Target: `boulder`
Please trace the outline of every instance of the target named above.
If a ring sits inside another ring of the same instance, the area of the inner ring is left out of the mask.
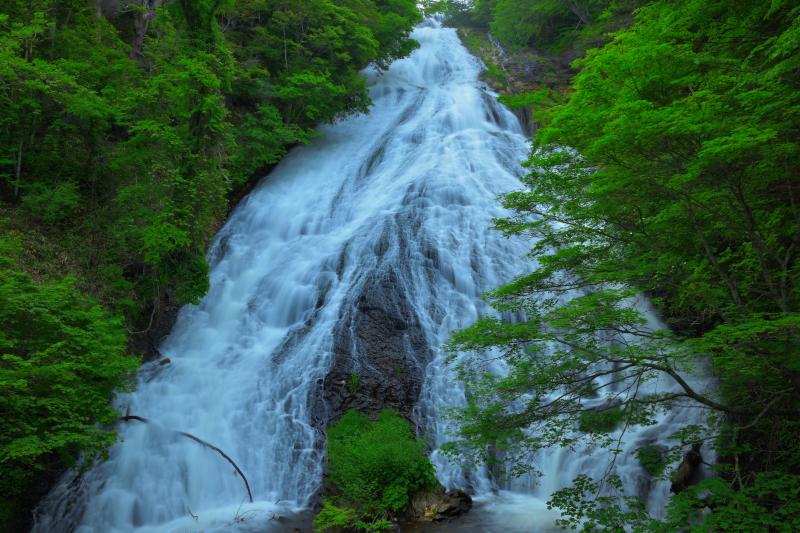
[[[420,521],[438,521],[448,519],[468,512],[472,506],[472,498],[462,490],[455,490],[445,491],[440,485],[434,489],[428,489],[418,492],[412,499],[407,514],[411,520]]]
[[[685,490],[690,486],[695,484],[702,478],[701,466],[704,462],[701,453],[701,443],[694,443],[689,451],[684,456],[683,460],[674,474],[670,490],[673,493],[677,494]]]

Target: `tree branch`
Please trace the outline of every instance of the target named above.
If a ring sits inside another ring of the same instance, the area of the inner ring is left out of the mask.
[[[244,482],[250,502],[253,503],[253,497],[249,483],[245,475],[236,463],[223,451],[219,448],[187,432],[174,430],[177,433],[194,441],[206,447],[215,451],[219,454],[231,464]],[[149,423],[148,419],[139,416],[126,414],[127,415],[121,417],[121,420],[127,422],[134,420],[145,423]]]

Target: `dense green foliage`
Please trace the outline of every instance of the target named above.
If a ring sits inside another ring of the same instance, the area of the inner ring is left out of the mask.
[[[538,51],[585,47],[590,44],[598,44],[597,39],[614,24],[643,2],[638,0],[437,0],[426,2],[427,10],[434,12],[441,12],[447,15],[452,24],[487,30],[505,46],[514,48],[533,47]]]
[[[367,109],[370,103],[361,69],[372,63],[381,68],[416,47],[408,32],[420,19],[415,0],[8,0],[0,3],[0,229],[18,235],[25,250],[14,263],[3,263],[0,333],[3,364],[4,408],[3,457],[3,473],[17,481],[3,481],[4,497],[10,498],[32,479],[18,470],[27,465],[31,473],[66,465],[80,449],[90,454],[108,444],[114,436],[92,425],[114,419],[106,403],[132,365],[121,358],[128,333],[141,340],[165,307],[199,300],[208,288],[208,267],[204,256],[208,240],[227,215],[229,199],[236,198],[292,145],[314,137],[316,125]],[[110,312],[106,315],[81,294],[89,294]],[[40,285],[25,272],[45,279]]]
[[[112,317],[93,300],[80,294],[71,279],[37,282],[16,267],[20,243],[16,240],[0,238],[0,376],[0,416],[3,426],[0,436],[0,487],[4,500],[0,518],[5,519],[14,511],[5,507],[14,501],[26,497],[25,488],[41,475],[52,476],[66,463],[71,464],[79,451],[90,457],[113,442],[116,435],[98,424],[113,425],[118,415],[108,402],[111,396],[126,385],[126,379],[138,366],[138,359],[126,355],[126,338],[119,318]]]
[[[102,299],[145,327],[148,315],[140,309],[158,302],[158,295],[170,287],[178,303],[198,301],[207,288],[206,242],[226,213],[228,194],[241,188],[254,174],[280,159],[289,145],[308,140],[316,125],[368,107],[369,100],[360,70],[372,62],[381,65],[414,49],[408,33],[419,17],[413,0],[334,0],[148,1],[97,2],[95,7],[83,0],[5,1],[0,11],[0,195],[31,220],[84,238],[83,268],[97,279]]]
[[[326,480],[327,494],[322,510],[315,519],[315,530],[323,531],[332,527],[346,527],[368,531],[379,531],[392,524],[386,520],[406,508],[415,492],[425,488],[435,486],[437,482],[423,442],[415,439],[410,424],[395,411],[385,410],[373,421],[351,409],[338,421],[328,428],[328,472]]]
[[[535,138],[524,190],[507,195],[503,203],[514,214],[495,223],[504,234],[534,237],[534,271],[488,294],[497,310],[525,313],[526,321],[513,324],[489,317],[453,337],[452,349],[472,353],[460,367],[474,394],[462,416],[461,440],[453,447],[482,455],[499,451],[521,471],[532,453],[544,446],[568,446],[585,441],[616,450],[617,442],[606,432],[620,425],[651,424],[656,414],[686,403],[703,406],[709,413],[704,427],[688,427],[677,436],[685,444],[702,438],[718,450],[718,476],[672,498],[665,521],[652,522],[636,499],[626,496],[618,479],[578,478],[573,486],[554,495],[552,503],[564,512],[565,525],[615,530],[625,527],[646,531],[792,531],[800,528],[800,452],[796,444],[800,435],[800,264],[800,182],[796,163],[800,158],[800,7],[791,1],[666,0],[651,2],[637,11],[635,24],[581,59],[569,98],[539,94],[536,101],[552,103],[534,113],[543,126]],[[641,310],[629,304],[644,291],[665,317],[671,331],[650,331]],[[674,465],[682,450],[678,446],[661,457],[650,448],[638,454],[651,474],[669,476],[671,468],[661,472],[663,459]],[[718,391],[703,391],[692,385],[691,372],[707,365],[718,378]],[[487,373],[481,353],[498,349],[510,367],[509,375]],[[644,395],[643,383],[666,378],[678,391]],[[708,505],[714,510],[701,520],[699,510]],[[609,380],[626,385],[621,390],[606,386]]]

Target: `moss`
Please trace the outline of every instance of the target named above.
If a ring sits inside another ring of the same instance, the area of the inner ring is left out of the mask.
[[[465,28],[459,28],[457,31],[462,42],[471,54],[482,60],[486,67],[481,75],[481,79],[498,92],[504,93],[510,91],[510,83],[508,78],[503,70],[498,63],[496,57],[497,51],[484,33]]]

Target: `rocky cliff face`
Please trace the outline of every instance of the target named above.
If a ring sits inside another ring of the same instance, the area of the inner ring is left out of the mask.
[[[351,408],[372,416],[384,408],[393,407],[408,419],[420,393],[425,366],[432,356],[418,317],[407,299],[400,277],[391,265],[374,271],[355,289],[358,293],[353,306],[342,310],[339,324],[335,332],[332,367],[322,386],[321,404],[317,410],[322,414],[319,421],[325,425]]]
[[[507,50],[490,34],[469,28],[458,28],[459,37],[472,54],[481,59],[486,66],[482,78],[494,91],[504,96],[521,95],[545,87],[562,92],[566,91],[574,72],[570,64],[582,54],[579,50],[569,49],[558,54],[547,54],[531,49]],[[525,132],[532,137],[538,126],[533,116],[532,106],[525,105],[510,109],[518,118]]]

